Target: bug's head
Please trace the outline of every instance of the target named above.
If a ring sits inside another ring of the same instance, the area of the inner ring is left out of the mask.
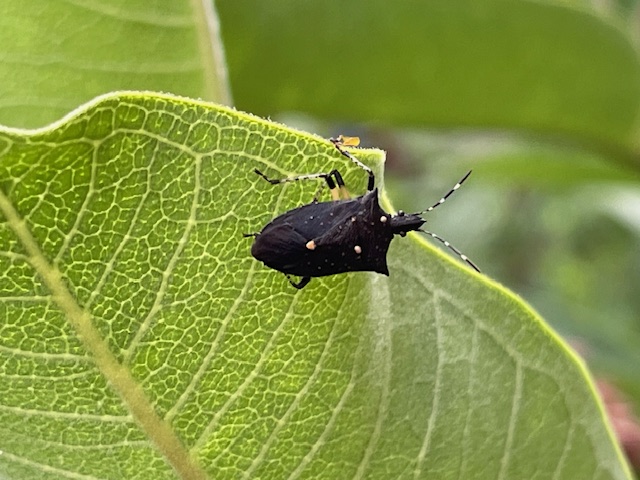
[[[426,222],[419,214],[406,214],[403,210],[399,210],[396,215],[392,215],[389,221],[390,226],[393,233],[395,235],[405,236],[407,232],[419,230],[422,225]]]

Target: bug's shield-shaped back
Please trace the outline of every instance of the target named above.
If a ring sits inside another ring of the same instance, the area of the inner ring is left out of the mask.
[[[377,189],[360,197],[349,200],[308,204],[281,215],[268,224],[257,237],[252,248],[252,255],[266,265],[287,274],[305,277],[318,277],[353,271],[372,271],[388,275],[386,254],[393,235],[388,223],[381,222],[381,218],[389,215],[379,207]]]

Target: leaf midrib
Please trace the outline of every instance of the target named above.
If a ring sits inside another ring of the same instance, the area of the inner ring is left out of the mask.
[[[152,404],[140,385],[134,378],[129,370],[120,363],[116,359],[94,325],[91,314],[80,306],[67,287],[59,270],[49,263],[27,225],[4,192],[0,189],[0,211],[5,217],[8,225],[13,231],[24,247],[27,253],[27,259],[51,293],[51,298],[64,314],[77,333],[79,338],[92,357],[96,366],[121,398],[124,404],[147,436],[175,470],[180,477],[186,479],[206,479],[207,475],[201,467],[193,462],[188,452],[168,423],[158,416]]]

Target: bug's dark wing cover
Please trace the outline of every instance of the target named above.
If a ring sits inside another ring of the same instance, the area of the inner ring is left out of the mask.
[[[389,222],[381,222],[382,216],[391,217],[379,206],[377,188],[361,197],[355,198],[359,205],[354,215],[350,215],[315,240],[317,247],[316,252],[321,253],[331,258],[339,257],[344,259],[344,271],[372,271],[386,275],[389,275],[386,257],[390,243],[393,238],[393,233],[389,227]],[[356,246],[360,247],[361,254],[355,251]]]
[[[308,240],[297,231],[290,222],[278,222],[274,221],[267,225],[257,237],[251,248],[252,255],[269,267],[282,272],[296,275],[300,275],[295,272],[297,265],[308,250],[305,246]]]
[[[317,277],[353,271],[373,271],[387,275],[386,254],[393,235],[387,223],[380,222],[380,217],[387,214],[379,206],[377,198],[377,189],[355,199],[308,204],[290,211],[276,218],[261,230],[252,247],[252,255],[269,267],[288,274],[306,277]],[[315,248],[307,248],[307,242],[314,240]],[[357,253],[355,246],[360,248],[361,253]]]
[[[266,231],[270,225],[284,223],[289,223],[295,227],[295,230],[308,240],[314,239],[323,233],[329,231],[337,224],[344,223],[345,220],[350,218],[358,213],[361,208],[360,204],[354,200],[338,200],[340,201],[311,203],[297,208],[287,212],[274,219],[271,223],[264,228],[262,234]]]
[[[315,238],[356,213],[359,207],[353,200],[346,201],[314,203],[302,206],[287,212],[277,217],[264,227],[253,244],[251,251],[252,255],[269,267],[287,274],[302,276],[321,276],[348,270],[342,270],[330,272],[318,268],[318,255],[306,247],[307,242]]]

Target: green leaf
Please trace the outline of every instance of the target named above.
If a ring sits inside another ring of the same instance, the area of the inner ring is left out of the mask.
[[[94,4],[87,2],[51,2],[47,0],[34,0],[27,2],[0,0],[0,55],[3,60],[0,64],[0,124],[29,128],[39,127],[54,121],[74,108],[98,95],[117,90],[155,90],[230,104],[230,96],[222,45],[218,36],[218,19],[211,2],[191,2],[184,0],[168,2],[101,2]]]
[[[338,154],[327,141],[232,110],[167,96],[123,93],[102,97],[50,128],[37,131],[0,130],[0,319],[0,449],[0,476],[15,478],[174,478],[441,478],[489,478],[630,479],[583,365],[521,300],[415,237],[395,241],[389,254],[391,277],[360,273],[316,279],[301,292],[293,289],[282,275],[253,260],[242,233],[256,231],[277,214],[309,201],[320,187],[313,182],[271,186],[252,173],[258,167],[276,177],[340,168],[353,192],[363,191],[367,177]],[[381,152],[361,150],[358,158],[380,168]]]
[[[631,165],[615,161],[600,152],[573,144],[568,145],[557,142],[544,142],[538,137],[470,132],[426,133],[422,131],[411,134],[397,135],[398,142],[402,144],[403,162],[415,162],[403,168],[413,168],[421,173],[402,180],[398,194],[410,197],[417,208],[430,199],[417,197],[412,191],[411,182],[422,192],[425,185],[434,184],[433,174],[446,170],[452,176],[473,164],[475,186],[480,181],[489,182],[491,190],[504,185],[509,186],[520,185],[530,189],[558,192],[562,189],[569,190],[579,186],[635,184],[640,180],[640,171]]]
[[[363,1],[350,3],[282,1],[274,3],[252,0],[220,0],[218,4],[236,105],[261,114],[298,110],[320,117],[388,125],[502,128],[575,136],[629,159],[636,152],[640,98],[640,63],[632,41],[617,24],[581,7],[569,6],[568,2],[513,0],[459,0],[416,2]]]

